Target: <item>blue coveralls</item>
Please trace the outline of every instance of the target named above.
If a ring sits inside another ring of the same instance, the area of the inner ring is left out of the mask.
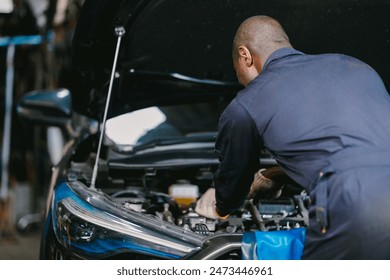
[[[217,207],[221,215],[230,213],[241,206],[248,193],[254,174],[258,169],[261,146],[269,150],[288,176],[306,189],[312,200],[309,212],[310,225],[307,234],[303,258],[312,259],[390,259],[390,97],[379,75],[368,65],[354,58],[339,54],[308,55],[291,48],[283,48],[274,52],[265,63],[262,74],[255,78],[246,88],[239,92],[220,117],[218,138],[216,144],[216,152],[221,163],[215,175]]]

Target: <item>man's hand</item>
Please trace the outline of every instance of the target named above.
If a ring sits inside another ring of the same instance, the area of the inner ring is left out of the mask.
[[[223,217],[219,216],[216,210],[215,188],[209,188],[196,203],[195,212],[199,213],[198,214],[207,218],[214,219],[222,219],[227,217]]]
[[[283,186],[284,184],[276,180],[273,180],[264,176],[263,173],[270,173],[267,169],[262,169],[255,173],[253,181],[247,199],[253,199],[253,204],[258,204],[260,199],[271,199],[279,197],[281,195]]]

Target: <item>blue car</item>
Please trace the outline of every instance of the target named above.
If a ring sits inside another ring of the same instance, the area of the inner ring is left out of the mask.
[[[261,254],[260,240],[264,234],[277,241],[279,234],[303,240],[308,221],[309,198],[300,186],[293,184],[284,186],[282,194],[278,199],[265,198],[255,205],[249,200],[226,220],[211,220],[198,215],[193,209],[197,199],[212,185],[213,175],[219,164],[214,148],[220,114],[241,88],[237,81],[231,60],[231,46],[235,32],[242,21],[252,15],[265,14],[277,18],[287,29],[296,48],[308,53],[325,52],[342,52],[361,58],[376,68],[388,86],[390,79],[389,71],[390,51],[387,13],[388,3],[384,0],[376,1],[375,5],[368,0],[356,1],[284,0],[277,1],[249,0],[232,1],[221,0],[86,0],[82,8],[73,39],[71,82],[68,87],[49,91],[37,91],[25,95],[18,104],[18,113],[21,118],[34,124],[61,128],[66,140],[60,162],[53,167],[49,188],[40,255],[41,259],[256,259],[268,257]],[[259,161],[263,168],[277,166],[275,161],[265,149]]]

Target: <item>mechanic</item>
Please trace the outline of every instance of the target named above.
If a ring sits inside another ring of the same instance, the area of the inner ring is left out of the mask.
[[[199,214],[216,219],[230,214],[241,207],[246,199],[255,197],[271,180],[257,172],[260,166],[259,160],[261,147],[268,149],[287,176],[304,188],[310,196],[309,223],[302,259],[390,259],[390,140],[390,97],[380,77],[370,66],[350,56],[339,54],[308,55],[294,49],[280,23],[274,19],[266,16],[254,16],[244,21],[238,29],[233,42],[233,63],[239,82],[245,87],[226,108],[220,118],[216,150],[220,163],[214,179],[214,188],[210,188],[197,202],[196,210]]]

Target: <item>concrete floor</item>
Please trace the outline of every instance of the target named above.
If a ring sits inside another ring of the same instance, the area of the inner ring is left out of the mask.
[[[1,237],[0,242],[0,260],[39,260],[39,255],[40,237],[41,233],[40,230],[35,230],[35,231],[22,234],[16,232]]]
[[[33,204],[40,205],[38,200],[33,203],[33,198],[32,187],[27,183],[23,183],[17,182],[9,191],[9,199],[6,203],[6,211],[2,208],[3,214],[0,216],[3,220],[0,229],[0,260],[37,260],[39,256],[40,236],[42,227],[39,214],[37,214],[40,222],[30,223],[26,223],[31,226],[23,228],[25,232],[18,231],[16,223],[21,217],[25,217],[24,221],[29,220],[28,217],[34,214],[33,208]],[[42,208],[38,212],[42,212]]]

